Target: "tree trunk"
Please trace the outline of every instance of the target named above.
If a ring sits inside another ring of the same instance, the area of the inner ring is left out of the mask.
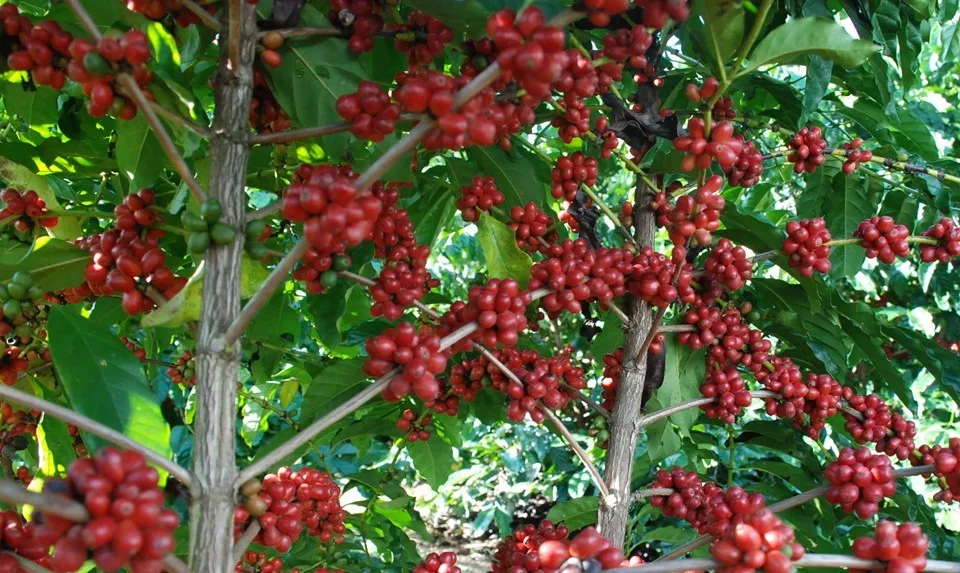
[[[631,492],[631,479],[638,434],[637,422],[641,411],[641,405],[646,373],[647,354],[634,361],[652,325],[653,315],[648,305],[640,300],[632,299],[629,310],[630,319],[625,327],[624,360],[617,386],[616,400],[609,427],[610,436],[605,464],[605,478],[610,494],[600,505],[598,523],[599,531],[618,547],[622,548],[628,522]],[[638,243],[642,246],[653,245],[655,230],[655,214],[646,207],[656,192],[641,182],[637,186],[634,221]]]
[[[254,6],[242,1],[240,63],[229,62],[228,38],[221,36],[219,69],[215,79],[215,117],[210,151],[211,161],[208,197],[221,201],[223,209],[222,221],[238,230],[236,238],[230,245],[212,247],[206,252],[200,331],[197,346],[197,407],[193,472],[196,484],[191,505],[191,545],[190,564],[193,571],[224,573],[232,572],[232,520],[235,504],[235,483],[237,472],[235,453],[237,384],[241,355],[239,341],[228,348],[221,337],[239,313],[241,303],[240,286],[244,234],[243,229],[246,203],[245,184],[249,152],[248,137],[248,116],[252,93],[252,64],[255,56],[256,30]],[[225,21],[222,30],[229,29]]]

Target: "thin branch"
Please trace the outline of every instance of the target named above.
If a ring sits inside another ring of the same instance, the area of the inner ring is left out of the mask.
[[[186,128],[192,131],[201,137],[209,139],[212,135],[209,129],[194,122],[174,112],[155,102],[151,101],[148,103],[155,113],[167,120],[171,122]]]
[[[712,403],[717,401],[718,397],[709,398],[707,397],[702,397],[679,403],[674,405],[640,417],[637,420],[637,427],[641,428],[651,424],[659,420],[689,409],[695,408]],[[750,391],[751,398],[757,399],[780,398],[780,394],[766,390]]]
[[[173,166],[189,189],[195,200],[201,202],[206,198],[206,194],[194,177],[192,171],[180,153],[172,139],[143,92],[133,77],[126,73],[122,73],[117,76],[117,80],[133,98],[137,106],[145,116],[160,144]]]
[[[251,543],[261,530],[261,527],[258,520],[254,519],[248,526],[239,539],[235,543],[232,558],[234,563],[239,562],[243,557],[244,553]]]
[[[266,30],[259,33],[260,40],[269,33],[278,33],[282,38],[286,39],[306,37],[345,37],[349,34],[345,30],[331,26],[321,27],[306,27],[301,27],[273,30]]]
[[[616,316],[625,324],[629,322],[629,318],[621,308],[617,305],[611,301],[602,304],[606,306],[611,309]]]
[[[91,37],[96,45],[103,37],[94,21],[82,5],[80,0],[66,0],[67,4],[78,19],[81,26]]]
[[[265,218],[276,212],[281,211],[283,203],[282,200],[278,200],[264,207],[248,213],[245,218],[245,222],[249,223],[251,221]]]
[[[695,332],[698,330],[695,325],[687,324],[675,324],[671,325],[661,325],[656,332],[661,333],[672,333]]]
[[[205,26],[215,31],[220,31],[220,24],[214,16],[213,16],[193,0],[179,0],[180,4],[186,9],[198,17]]]
[[[271,299],[275,291],[287,278],[290,272],[299,260],[306,254],[310,247],[310,243],[303,237],[284,257],[273,270],[253,296],[247,303],[221,338],[224,349],[230,347],[241,335],[245,329],[264,305]]]
[[[186,563],[179,558],[172,554],[168,554],[163,560],[163,570],[172,573],[190,573],[190,570]]]
[[[228,0],[228,15],[228,64],[231,69],[236,69],[240,62],[241,42],[241,21],[245,0]]]
[[[16,482],[8,480],[0,480],[0,501],[15,505],[29,505],[46,514],[58,516],[75,523],[84,523],[90,519],[90,515],[83,504],[61,496],[48,493],[40,493],[31,491]]]
[[[587,395],[579,390],[568,385],[565,384],[561,386],[562,390],[581,401],[592,410],[605,418],[608,422],[612,419],[611,414],[608,410],[594,401]]]
[[[30,573],[52,573],[52,572],[39,564],[20,555],[12,552],[3,552],[14,557],[17,561],[21,569]]]
[[[193,481],[189,472],[184,468],[149,448],[135,441],[123,434],[98,422],[62,406],[53,403],[31,395],[6,385],[0,385],[0,398],[39,410],[97,436],[122,447],[140,452],[148,460],[157,466],[165,470],[185,485],[190,486]]]
[[[637,502],[637,501],[651,497],[671,495],[675,491],[671,488],[651,488],[647,489],[639,490],[631,494],[631,503]]]
[[[41,372],[52,367],[53,363],[51,362],[47,362],[22,372],[17,376],[17,380],[20,380],[36,373]]]
[[[602,476],[585,451],[579,444],[576,439],[557,416],[547,407],[540,405],[540,409],[547,419],[551,421],[583,464],[601,493],[601,498],[607,498],[610,494],[609,489]]]
[[[291,142],[344,132],[350,129],[352,123],[346,122],[339,123],[293,130],[254,135],[250,139],[251,145],[264,144],[278,144]]]

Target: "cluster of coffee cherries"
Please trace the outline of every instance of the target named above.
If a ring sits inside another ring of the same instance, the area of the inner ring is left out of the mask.
[[[737,135],[736,138],[743,141],[741,151],[736,162],[726,173],[727,179],[730,185],[739,186],[746,188],[751,187],[758,183],[763,173],[763,155],[757,148],[754,142],[745,140],[742,135]]]
[[[713,248],[709,256],[704,263],[704,276],[708,277],[723,285],[732,292],[744,287],[746,281],[752,277],[752,262],[747,256],[745,251],[742,247],[736,246],[727,238],[721,238]]]
[[[724,423],[732,424],[745,406],[749,406],[752,399],[749,391],[745,389],[744,381],[736,368],[728,368],[724,370],[719,369],[711,371],[700,388],[701,394],[706,397],[715,399],[715,401],[709,404],[702,405],[701,408],[709,418],[720,418]]]
[[[843,448],[840,452],[837,460],[826,467],[825,476],[831,485],[826,494],[827,502],[839,505],[846,513],[855,512],[860,519],[867,519],[879,511],[879,504],[882,499],[891,497],[897,490],[892,465],[888,456],[872,454],[868,448],[862,447],[855,450],[851,448]]]
[[[923,245],[920,248],[922,262],[932,262],[936,261],[944,263],[948,262],[953,258],[960,255],[960,226],[950,219],[943,218],[922,234],[926,236],[937,240],[937,245]]]
[[[265,552],[258,552],[250,550],[245,552],[243,559],[238,562],[235,568],[235,573],[248,573],[251,571],[250,567],[254,567],[258,573],[283,573],[283,561],[281,557],[277,557],[269,558]],[[295,567],[290,570],[289,573],[345,573],[340,569],[330,569],[323,567],[305,571]]]
[[[558,199],[563,198],[569,201],[573,201],[582,183],[591,186],[596,183],[598,176],[598,165],[597,160],[578,151],[570,156],[560,156],[557,160],[555,167],[551,170],[551,195]]]
[[[725,119],[732,119],[736,117],[736,113],[733,107],[733,100],[729,97],[720,97],[714,105],[712,112],[713,117],[720,120]]]
[[[212,245],[222,246],[230,244],[236,237],[236,229],[220,221],[222,214],[222,205],[217,199],[206,199],[200,206],[199,214],[185,212],[181,218],[182,226],[188,231],[187,240],[188,249],[195,254],[202,254]]]
[[[483,285],[474,285],[469,289],[467,302],[456,301],[442,318],[442,331],[445,335],[462,326],[475,321],[478,326],[474,333],[454,345],[454,351],[469,350],[472,342],[476,341],[490,348],[515,346],[519,338],[519,333],[527,329],[526,310],[532,299],[529,291],[522,291],[518,282],[514,279],[492,279]]]
[[[863,395],[855,394],[846,399],[849,408],[856,411],[857,415],[845,409],[844,416],[846,420],[845,427],[857,443],[875,443],[877,452],[882,452],[889,456],[895,456],[901,460],[907,460],[915,448],[913,439],[916,435],[916,425],[894,411],[876,394]]]
[[[903,523],[898,525],[892,521],[881,520],[877,523],[873,537],[864,536],[855,540],[852,546],[853,555],[863,559],[885,562],[886,568],[882,570],[888,573],[919,573],[925,570],[927,562],[926,555],[929,549],[929,541],[919,525],[914,523]],[[851,573],[867,573],[867,570],[850,568]]]
[[[725,200],[719,193],[723,186],[723,178],[718,175],[710,176],[695,193],[681,196],[672,205],[665,192],[659,192],[649,206],[657,213],[657,224],[667,228],[671,241],[677,245],[685,245],[691,237],[699,244],[704,246],[712,244],[712,233],[719,228],[720,214],[725,207]]]
[[[713,482],[704,483],[696,473],[684,471],[681,467],[674,467],[668,470],[659,469],[650,487],[672,489],[674,493],[664,496],[653,496],[650,503],[655,507],[661,508],[665,516],[681,518],[691,524],[701,533],[708,533],[713,536],[720,537],[742,522],[747,515],[762,510],[765,505],[763,496],[757,493],[749,494],[741,488],[735,487],[725,490]]]
[[[491,573],[513,573],[520,570],[529,571],[538,571],[542,570],[539,554],[540,547],[548,541],[565,541],[569,534],[569,529],[564,525],[556,526],[548,520],[543,520],[538,525],[528,524],[520,526],[498,544],[491,566]]]
[[[541,405],[553,409],[559,410],[565,408],[571,398],[564,388],[568,387],[577,390],[583,390],[586,386],[583,368],[575,367],[568,356],[562,355],[546,358],[531,350],[520,351],[509,347],[499,353],[499,359],[509,370],[517,375],[517,380],[509,380],[499,376],[491,376],[494,388],[505,393],[510,400],[507,407],[507,417],[516,422],[521,422],[528,414],[535,423],[541,423],[545,415],[540,409]]]
[[[370,287],[370,292],[374,302],[371,308],[371,315],[375,317],[382,316],[389,320],[397,320],[403,316],[405,309],[422,299],[429,284],[435,284],[425,266],[416,263],[410,264],[403,260],[389,265],[385,265],[377,279],[376,283]]]
[[[828,243],[832,238],[823,218],[818,217],[813,219],[788,222],[786,228],[788,236],[782,244],[782,249],[788,257],[788,262],[790,266],[797,269],[802,276],[809,277],[815,272],[822,273],[828,273],[832,267],[830,256],[831,249]]]
[[[340,96],[335,103],[338,114],[351,124],[350,129],[351,133],[357,137],[379,143],[385,137],[394,132],[395,123],[400,114],[400,106],[390,102],[390,96],[375,83],[368,81],[361,81],[356,92]]]
[[[689,4],[686,0],[635,0],[635,6],[643,8],[643,25],[661,30],[668,22],[671,19],[678,22],[685,22],[689,14],[690,9]]]
[[[121,204],[115,207],[116,229],[82,238],[76,243],[82,248],[91,252],[93,256],[84,273],[85,280],[94,294],[122,293],[122,307],[127,314],[134,315],[154,309],[154,301],[144,294],[145,289],[153,287],[166,299],[172,298],[185,286],[187,279],[177,276],[167,267],[165,254],[159,247],[159,238],[164,235],[164,231],[153,227],[160,218],[153,209],[154,193],[148,189],[142,189],[137,193],[126,196]]]
[[[454,39],[453,30],[441,21],[415,9],[409,14],[406,24],[394,38],[394,46],[398,51],[406,52],[410,67],[423,66],[429,65],[434,59],[442,53],[446,45]]]
[[[254,69],[253,90],[249,114],[249,121],[252,128],[259,133],[275,133],[284,131],[290,128],[292,124],[290,117],[282,108],[270,89],[264,71],[260,69]]]
[[[751,573],[757,570],[762,570],[766,573],[788,573],[793,570],[792,562],[801,559],[805,553],[804,548],[795,541],[794,531],[767,508],[745,516],[743,522],[733,527],[722,537],[714,541],[710,547],[710,553],[721,566],[717,568],[717,573]]]
[[[715,123],[707,136],[703,119],[695,116],[689,120],[687,126],[688,135],[680,136],[673,140],[674,149],[686,153],[681,162],[681,170],[686,171],[691,171],[695,168],[703,170],[709,169],[715,159],[724,172],[731,170],[739,159],[743,146],[743,140],[734,136],[734,125],[727,120]]]
[[[408,442],[427,441],[430,437],[430,426],[433,418],[429,415],[425,415],[420,418],[414,410],[409,408],[404,410],[396,425],[399,430],[407,433],[406,438]]]
[[[50,568],[49,545],[45,545],[35,538],[36,522],[28,522],[14,509],[0,511],[0,547],[6,550],[0,554],[0,571],[7,573],[19,573],[27,570],[22,568],[13,553],[35,562],[41,566]]]
[[[167,369],[167,374],[171,379],[175,383],[188,388],[196,385],[196,358],[191,351],[185,350],[181,356],[177,360],[174,366]]]
[[[21,233],[26,233],[34,229],[36,224],[44,228],[54,228],[58,222],[58,217],[49,215],[49,211],[46,206],[46,202],[33,190],[29,190],[22,194],[13,188],[8,188],[0,192],[0,200],[5,205],[0,211],[0,226],[12,223],[15,230]]]
[[[685,249],[675,246],[672,259],[655,251],[650,247],[644,247],[635,257],[632,263],[633,267],[626,286],[628,291],[650,304],[660,307],[665,307],[679,298],[682,302],[693,302],[694,293],[690,286],[692,278],[692,266],[684,261]],[[674,276],[678,277],[674,287]]]
[[[236,508],[234,514],[234,537],[240,537],[254,517],[262,528],[253,541],[267,547],[271,547],[282,553],[287,553],[306,527],[307,534],[325,543],[341,543],[345,529],[344,522],[346,515],[340,504],[340,488],[327,473],[310,468],[292,469],[284,466],[274,474],[269,474],[262,480],[250,480],[241,486],[240,491],[245,500],[243,505]]]
[[[332,0],[329,15],[330,22],[343,29],[350,31],[351,35],[348,44],[350,50],[355,53],[367,52],[373,50],[373,37],[383,30],[384,23],[380,13],[380,7],[379,2],[372,0]]]
[[[822,130],[818,127],[804,127],[788,142],[789,148],[793,150],[787,157],[788,162],[794,163],[794,171],[798,174],[805,172],[812,173],[825,162],[824,152],[828,146],[827,142],[823,138]]]
[[[492,208],[501,205],[505,199],[503,193],[499,191],[493,178],[476,176],[472,179],[470,183],[461,189],[461,197],[456,201],[456,206],[459,210],[464,221],[473,222],[478,221],[480,212],[489,213]]]
[[[60,517],[44,514],[35,517],[36,527],[34,538],[46,546],[54,546],[49,566],[53,572],[62,573],[77,571],[90,558],[102,571],[117,571],[128,565],[132,571],[160,571],[164,558],[171,554],[175,547],[174,532],[179,525],[179,518],[175,511],[163,508],[165,497],[158,485],[158,472],[147,465],[142,454],[134,451],[121,451],[108,447],[100,450],[93,459],[80,457],[69,466],[66,479],[52,479],[44,482],[43,491],[82,502],[92,518],[84,523],[75,523]]]
[[[539,252],[546,244],[547,248],[557,241],[557,233],[552,228],[555,223],[554,219],[543,211],[534,202],[529,202],[522,207],[518,206],[511,207],[510,218],[507,224],[515,233],[517,242],[521,249],[530,252]]]
[[[854,238],[859,238],[868,258],[875,258],[886,264],[892,264],[897,256],[905,256],[909,254],[910,246],[907,240],[910,231],[903,225],[898,225],[892,217],[888,216],[875,217],[875,216],[860,223],[859,227],[853,234]]]
[[[163,20],[169,13],[178,27],[186,27],[200,23],[199,17],[186,8],[177,0],[126,0],[125,3],[127,9],[141,14],[153,20]],[[216,5],[208,5],[205,9],[212,14],[215,13]]]
[[[574,139],[582,136],[590,130],[590,110],[582,100],[574,95],[564,96],[563,103],[558,111],[559,115],[555,116],[551,121],[551,125],[557,128],[560,139],[565,143],[570,143]]]
[[[841,170],[848,175],[852,173],[859,167],[861,163],[872,161],[873,155],[871,151],[861,149],[863,141],[860,137],[853,140],[842,145],[846,152],[845,159]]]
[[[530,8],[523,11],[518,18],[513,10],[505,9],[498,11],[488,19],[486,27],[487,34],[493,41],[498,53],[497,60],[505,75],[505,80],[514,79],[527,93],[540,100],[549,97],[552,83],[561,76],[568,64],[569,56],[564,50],[565,36],[563,29],[545,25],[545,17],[538,8]]]
[[[6,320],[15,320],[26,314],[35,316],[37,312],[35,303],[41,300],[44,294],[43,289],[36,285],[31,274],[23,271],[17,271],[8,282],[0,285],[0,319],[4,320],[4,325]]]
[[[317,257],[321,259],[343,253],[346,248],[355,246],[366,240],[372,239],[374,225],[382,210],[382,201],[368,191],[358,191],[354,185],[356,175],[349,166],[322,165],[316,166],[305,164],[297,168],[294,180],[284,193],[282,215],[290,221],[303,222],[305,236],[312,246]]]
[[[602,116],[596,120],[595,130],[599,135],[598,143],[600,147],[600,156],[605,159],[610,157],[620,144],[619,140],[615,131],[609,128],[609,120]],[[629,222],[626,226],[630,226]]]
[[[457,556],[452,550],[440,553],[431,553],[418,565],[413,569],[412,573],[461,573],[461,568],[457,566]]]
[[[401,372],[391,378],[383,393],[385,400],[396,401],[412,392],[423,401],[436,400],[440,393],[440,386],[435,376],[442,373],[446,368],[448,353],[440,349],[440,335],[424,326],[418,331],[412,324],[404,322],[397,326],[367,340],[364,346],[369,356],[362,369],[368,376],[377,377],[384,376],[399,368]]]
[[[586,240],[581,238],[574,241],[568,240],[553,246],[547,252],[548,257],[531,267],[531,280],[528,286],[532,291],[545,286],[552,291],[541,299],[540,305],[552,318],[564,311],[573,314],[580,314],[583,302],[598,301],[603,305],[624,294],[626,287],[626,277],[633,271],[631,251],[624,249],[592,249]]]
[[[921,465],[934,465],[941,491],[935,494],[934,499],[946,503],[951,503],[960,496],[960,438],[954,437],[949,440],[947,447],[923,445],[919,447],[917,452],[911,458],[911,463],[916,466]]]

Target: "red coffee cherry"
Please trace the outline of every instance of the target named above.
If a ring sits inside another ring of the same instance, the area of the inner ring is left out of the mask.
[[[397,428],[407,433],[406,438],[409,442],[426,441],[430,438],[432,427],[431,428],[432,418],[429,414],[419,418],[414,410],[408,408],[404,410],[401,417],[397,422]]]
[[[58,217],[46,215],[50,212],[46,207],[46,203],[34,190],[29,190],[21,195],[16,189],[8,188],[0,192],[0,200],[4,205],[0,212],[0,221],[5,221],[13,219],[12,223],[17,231],[26,232],[38,225],[44,228],[54,228],[58,222]]]
[[[677,137],[673,143],[676,150],[688,153],[681,162],[681,169],[685,171],[691,171],[695,168],[703,170],[709,169],[715,158],[722,171],[729,171],[736,163],[742,151],[743,140],[733,137],[734,125],[728,121],[722,121],[715,124],[709,133],[709,141],[705,133],[705,126],[702,118],[694,117],[689,120],[687,125],[688,135]]]
[[[406,25],[394,40],[394,47],[399,51],[406,52],[410,68],[429,65],[438,56],[442,53],[446,45],[454,39],[453,30],[441,21],[422,12],[415,10],[410,13]]]
[[[700,391],[703,396],[717,399],[714,403],[704,405],[700,407],[709,418],[720,418],[724,423],[732,424],[745,407],[749,406],[751,399],[751,394],[745,387],[743,379],[735,368],[728,368],[724,370],[713,370],[709,373],[705,382],[700,386]]]
[[[828,465],[825,470],[825,477],[832,484],[825,495],[828,502],[839,505],[848,513],[854,512],[862,519],[867,519],[878,512],[881,499],[892,497],[896,490],[896,484],[890,459],[884,455],[872,455],[867,447],[855,449],[845,448],[840,451],[837,461]]]
[[[370,287],[371,296],[375,302],[371,308],[371,315],[375,317],[382,316],[389,320],[397,320],[403,315],[404,310],[420,300],[433,283],[432,277],[421,262],[408,263],[403,261],[392,263],[387,263],[380,272],[375,284]]]
[[[595,158],[587,156],[580,152],[576,152],[570,156],[560,156],[551,172],[551,178],[552,182],[551,193],[557,199],[564,198],[568,201],[573,201],[581,184],[592,185],[596,184],[598,173],[598,164]]]
[[[337,99],[336,106],[338,114],[351,123],[351,133],[360,138],[376,142],[382,141],[384,137],[394,132],[395,123],[400,114],[400,107],[396,104],[391,103],[389,95],[376,84],[369,81],[361,81],[356,92],[341,96]]]
[[[852,173],[859,167],[861,163],[870,161],[873,157],[872,151],[858,149],[864,144],[862,138],[856,138],[850,142],[844,143],[843,147],[846,151],[846,158],[842,167],[843,172],[848,175]]]
[[[328,18],[333,25],[352,32],[348,43],[349,49],[356,54],[373,50],[373,36],[382,31],[384,23],[380,13],[380,3],[369,0],[332,0]]]
[[[897,256],[905,256],[909,255],[910,245],[906,240],[909,235],[908,229],[903,225],[897,225],[892,217],[884,216],[880,217],[873,217],[862,222],[852,236],[861,239],[861,246],[865,249],[867,258],[876,258],[885,263],[891,264]]]
[[[794,171],[798,174],[805,172],[812,173],[825,161],[824,150],[829,146],[823,138],[821,129],[817,127],[803,127],[789,142],[789,147],[794,151],[786,158],[789,162],[794,163]]]
[[[929,540],[918,524],[912,523],[897,524],[887,520],[880,520],[876,525],[874,537],[861,537],[855,540],[852,546],[853,555],[862,559],[886,562],[886,573],[920,573],[927,567],[926,555],[929,549]],[[866,573],[865,570],[851,569],[854,573]]]
[[[763,172],[763,156],[752,141],[745,141],[742,134],[734,137],[743,141],[741,151],[736,162],[726,173],[727,179],[730,185],[739,186],[747,188],[752,186],[758,183]]]
[[[254,69],[254,88],[249,115],[250,126],[260,134],[281,132],[290,128],[292,123],[287,113],[283,110],[271,91],[262,69]]]
[[[937,261],[945,263],[960,254],[960,228],[951,219],[942,218],[922,235],[938,240],[937,245],[922,245],[920,249],[922,262],[932,262]]]
[[[177,359],[176,366],[170,368],[166,371],[172,381],[185,387],[193,387],[196,383],[196,359],[194,355],[191,351],[187,350]]]
[[[849,407],[859,413],[859,417],[845,411],[844,416],[847,420],[845,427],[857,443],[876,442],[876,450],[905,461],[915,448],[913,439],[916,435],[916,425],[908,421],[901,415],[895,412],[877,395],[856,395],[851,393],[849,397],[845,396]]]
[[[556,526],[550,521],[544,520],[538,525],[527,524],[519,527],[502,541],[498,545],[491,564],[491,573],[517,573],[521,567],[523,571],[538,571],[552,563],[556,557],[550,550],[554,545],[550,542],[561,542],[567,547],[566,539],[569,534],[568,528],[562,525]],[[541,561],[540,547],[544,547],[544,561]]]
[[[742,247],[735,247],[729,239],[723,238],[712,248],[709,258],[704,262],[704,275],[716,281],[732,291],[738,290],[744,286],[745,282],[752,277],[752,261],[747,258],[746,253]]]
[[[827,244],[831,239],[830,233],[826,228],[826,224],[822,216],[811,220],[790,221],[786,227],[788,238],[783,242],[782,249],[788,256],[788,262],[791,267],[796,268],[802,276],[808,277],[812,276],[813,272],[825,273],[829,272],[832,266],[829,258],[831,249]]]
[[[544,248],[548,248],[557,241],[557,233],[551,229],[555,221],[545,213],[533,202],[528,202],[524,207],[514,206],[510,212],[511,221],[508,222],[508,227],[515,231],[518,244],[521,249],[530,252],[537,252]]]

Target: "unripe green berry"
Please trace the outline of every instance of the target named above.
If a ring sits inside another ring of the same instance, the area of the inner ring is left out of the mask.
[[[337,271],[345,271],[349,269],[351,264],[350,258],[346,256],[341,255],[335,257],[333,261],[333,269]]]
[[[181,223],[186,230],[196,233],[208,231],[208,226],[206,222],[197,215],[186,211],[181,218]]]
[[[201,204],[200,211],[201,217],[209,224],[216,223],[220,218],[222,214],[222,207],[220,202],[215,199],[208,199]]]
[[[20,284],[15,282],[12,282],[7,285],[7,290],[9,298],[19,301],[25,299],[27,296],[27,288]]]
[[[236,231],[228,225],[219,222],[214,224],[210,231],[210,236],[214,243],[218,245],[225,245],[230,243],[236,238]]]
[[[210,235],[206,232],[196,232],[190,234],[187,241],[188,250],[193,253],[198,254],[204,253],[210,245]]]
[[[22,314],[22,310],[21,303],[17,300],[10,299],[12,300],[8,300],[4,303],[2,308],[4,316],[8,318],[19,318]]]
[[[321,274],[320,279],[321,284],[328,288],[330,288],[336,285],[338,278],[337,272],[332,270],[328,270]]]

